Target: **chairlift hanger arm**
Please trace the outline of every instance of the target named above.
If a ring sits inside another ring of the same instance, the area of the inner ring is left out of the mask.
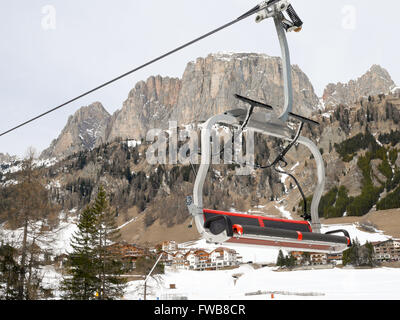
[[[295,31],[297,32],[301,30],[303,23],[293,8],[288,0],[269,0],[260,5],[261,11],[257,13],[256,20],[257,23],[269,18],[273,18],[275,25],[281,49],[282,62],[283,68],[284,90],[284,103],[283,110],[278,118],[285,123],[293,109],[293,96],[292,77],[290,55],[286,33],[291,31]],[[285,18],[285,13],[289,17]]]

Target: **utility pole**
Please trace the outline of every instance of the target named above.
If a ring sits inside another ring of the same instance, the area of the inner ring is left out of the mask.
[[[163,254],[160,254],[160,255],[156,262],[149,273],[146,277],[144,283],[144,300],[146,300],[147,288],[147,282],[151,275],[154,270],[158,264],[161,259]]]

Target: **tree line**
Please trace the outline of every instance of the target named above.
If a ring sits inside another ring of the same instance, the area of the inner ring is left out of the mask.
[[[361,189],[361,194],[355,197],[348,196],[348,189],[344,186],[334,187],[325,194],[321,199],[319,207],[319,216],[327,218],[342,217],[345,213],[349,216],[362,216],[366,214],[376,205],[378,210],[383,210],[396,208],[400,208],[400,169],[396,166],[399,150],[387,148],[379,145],[373,135],[366,129],[365,133],[361,133],[339,144],[335,144],[335,148],[344,162],[350,162],[360,150],[366,150],[365,154],[359,157],[357,161],[357,165],[362,174]],[[372,163],[376,158],[382,161],[377,167],[379,171],[385,178],[385,180],[380,179],[377,175],[373,174]],[[397,137],[393,130],[389,135],[380,135],[379,140],[387,144],[393,142],[390,137]],[[380,196],[385,189],[388,193],[382,200]],[[307,198],[308,209],[312,201],[312,196]],[[300,211],[304,207],[303,199],[299,204]],[[373,181],[373,177],[378,182],[377,186]]]

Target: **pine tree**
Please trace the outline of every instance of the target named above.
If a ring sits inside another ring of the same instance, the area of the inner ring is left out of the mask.
[[[67,276],[62,280],[61,289],[64,293],[63,298],[70,300],[88,300],[95,299],[95,295],[99,284],[96,267],[97,262],[95,253],[97,232],[96,227],[96,218],[90,207],[87,207],[81,214],[78,225],[78,230],[73,236],[71,243],[73,250],[73,252],[69,254],[66,265],[67,269]]]
[[[371,243],[367,241],[365,245],[363,246],[365,253],[365,261],[364,263],[369,266],[373,267],[374,265],[374,256],[375,252],[372,243]]]
[[[97,293],[99,300],[111,300],[116,298],[120,298],[123,294],[126,280],[120,277],[122,276],[124,270],[123,263],[120,254],[111,249],[111,245],[117,242],[121,236],[116,223],[116,215],[115,211],[111,210],[107,196],[103,186],[100,186],[98,192],[95,202],[92,208],[94,214],[96,218],[97,240],[96,250],[99,262],[97,266],[98,269],[99,285]]]
[[[285,260],[286,264],[286,268],[287,267],[290,269],[295,267],[296,261],[296,260],[293,254],[291,253],[285,258],[286,262]]]
[[[353,242],[351,247],[345,251],[343,253],[342,261],[344,266],[349,265],[358,266],[361,264],[360,251],[361,246],[359,240],[356,238]]]
[[[283,253],[282,250],[279,250],[279,252],[277,260],[277,266],[281,267],[285,266],[285,258]]]
[[[93,299],[106,300],[110,300],[120,298],[123,294],[126,280],[121,277],[124,271],[124,267],[120,253],[116,250],[112,250],[112,245],[119,241],[120,235],[116,222],[116,212],[111,209],[104,187],[100,186],[95,200],[93,204],[85,209],[81,215],[78,227],[79,231],[75,234],[71,243],[74,251],[69,255],[68,260],[67,267],[69,275],[62,282],[61,289],[64,293],[64,299],[81,300],[89,300]]]

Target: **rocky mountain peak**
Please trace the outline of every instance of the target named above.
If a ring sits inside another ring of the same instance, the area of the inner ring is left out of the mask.
[[[110,124],[107,130],[107,140],[112,141],[119,137],[125,139],[130,138],[135,139],[143,137],[149,129],[162,127],[168,120],[173,109],[177,105],[181,88],[181,80],[176,78],[163,77],[159,76],[153,76],[144,81],[139,81],[130,92],[127,99],[123,104],[122,109],[115,112],[110,121]]]
[[[284,103],[282,68],[281,59],[263,54],[251,53],[215,53],[188,63],[181,79],[156,76],[140,82],[132,89],[122,108],[113,115],[107,133],[107,141],[112,141],[118,138],[129,139],[139,139],[144,138],[149,129],[158,128],[164,129],[168,127],[168,121],[172,120],[177,121],[179,125],[186,125],[198,120],[204,120],[215,114],[221,113],[227,110],[237,108],[240,104],[233,95],[236,93],[271,104],[279,109]],[[309,116],[318,107],[319,101],[309,80],[297,65],[292,67],[295,105],[295,111],[305,116]]]
[[[340,82],[336,84],[331,83],[326,88],[323,95],[323,101],[326,107],[342,104],[349,105],[366,96],[375,95],[383,93],[385,94],[390,92],[395,86],[395,85],[388,71],[379,65],[373,65],[367,72],[356,80],[352,80],[344,84]]]
[[[66,125],[57,139],[53,140],[49,148],[42,152],[41,157],[42,158],[64,157],[79,151],[91,149],[97,144],[105,141],[105,132],[108,124],[111,117],[100,102],[95,102],[88,106],[84,106],[74,113],[76,114],[70,116]]]
[[[145,138],[148,131],[155,128],[168,129],[168,121],[177,121],[180,127],[238,107],[244,107],[243,103],[234,98],[234,94],[238,94],[270,104],[279,112],[284,103],[282,67],[281,58],[255,53],[215,53],[188,63],[181,79],[158,76],[149,77],[146,81],[139,81],[130,92],[121,109],[110,116],[99,102],[82,108],[69,118],[66,126],[58,138],[52,142],[51,146],[42,153],[42,157],[56,157],[68,155],[81,150],[90,149],[102,142],[111,142],[118,138],[139,140]],[[388,72],[379,65],[373,65],[367,72],[356,80],[352,80],[347,83],[328,84],[322,100],[326,107],[344,104],[349,106],[366,96],[390,92],[395,86]],[[294,112],[309,118],[313,112],[318,110],[321,104],[308,77],[297,65],[292,65],[294,104]]]
[[[188,64],[182,78],[182,88],[177,107],[172,116],[180,123],[187,123],[196,119],[206,119],[211,116],[232,109],[237,108],[240,103],[234,98],[234,94],[239,94],[263,101],[279,109],[284,104],[282,66],[281,58],[272,57],[265,54],[249,53],[215,53],[203,58],[199,58],[194,62]],[[307,76],[301,71],[299,67],[294,65],[292,68],[295,112],[308,116],[317,108],[319,102],[312,85]]]

